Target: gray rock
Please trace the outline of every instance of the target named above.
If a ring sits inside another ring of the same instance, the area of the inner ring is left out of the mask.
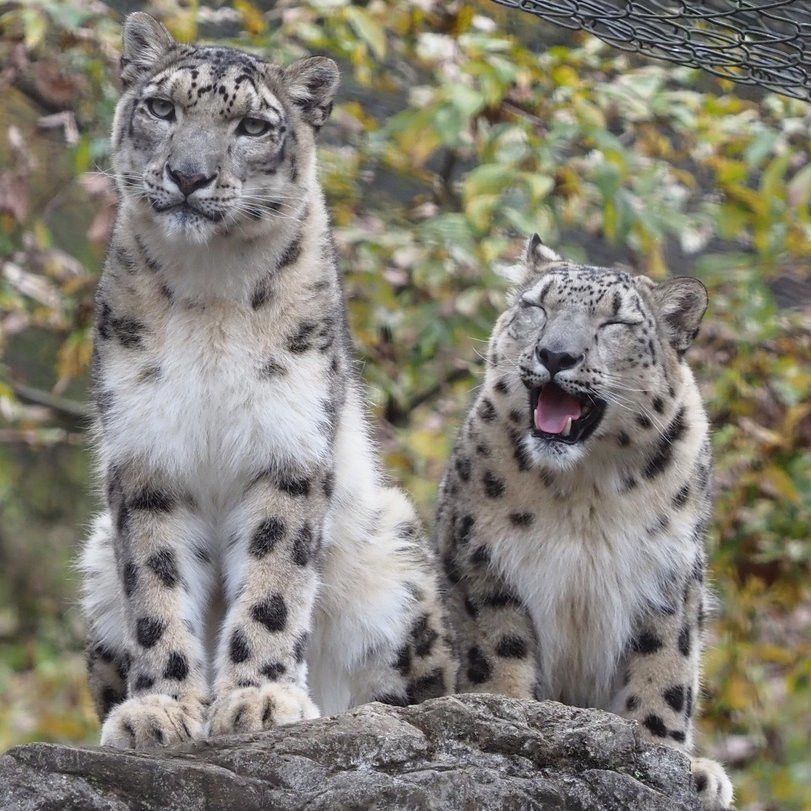
[[[399,708],[372,703],[338,716],[306,722],[264,733],[212,739],[185,746],[140,752],[36,743],[15,748],[0,758],[0,808],[15,811],[41,809],[94,811],[128,809],[235,809],[309,809],[434,809],[467,811],[545,809],[640,811],[698,810],[686,757],[667,747],[651,745],[641,739],[635,725],[609,713],[574,708],[551,702],[519,701],[491,695],[465,695],[432,700],[418,706]]]

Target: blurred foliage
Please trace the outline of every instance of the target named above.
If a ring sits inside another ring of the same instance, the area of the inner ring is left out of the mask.
[[[720,608],[705,665],[704,738],[706,750],[732,764],[740,809],[811,809],[811,584],[811,242],[810,108],[803,102],[742,89],[690,69],[646,63],[582,35],[545,27],[533,18],[486,3],[318,0],[257,4],[244,0],[212,6],[157,0],[150,7],[180,39],[211,38],[254,49],[281,63],[313,51],[335,56],[344,68],[343,88],[332,121],[322,134],[321,167],[345,269],[352,323],[391,472],[410,489],[427,520],[450,445],[480,371],[480,354],[507,287],[496,271],[534,230],[570,258],[603,264],[619,261],[660,278],[672,272],[695,272],[711,290],[711,310],[693,356],[711,413],[718,466],[717,518],[711,543]],[[0,112],[0,685],[0,748],[29,739],[94,741],[96,730],[84,683],[70,559],[91,509],[85,397],[93,293],[114,211],[107,139],[115,98],[121,12],[135,7],[124,0],[31,0],[0,5],[0,86],[7,101]]]

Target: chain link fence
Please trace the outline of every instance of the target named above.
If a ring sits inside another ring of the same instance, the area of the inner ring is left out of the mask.
[[[653,57],[700,68],[721,77],[745,84],[754,85],[804,100],[811,100],[811,2],[807,0],[540,0],[493,0],[501,5],[524,11],[566,28],[587,31],[615,47]]]

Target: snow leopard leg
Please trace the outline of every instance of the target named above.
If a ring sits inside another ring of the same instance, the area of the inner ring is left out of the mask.
[[[109,514],[103,514],[96,519],[78,565],[83,578],[83,605],[88,622],[86,656],[90,691],[98,717],[103,722],[112,709],[127,698],[127,679],[130,657],[124,633],[125,616],[121,588],[118,583]]]
[[[699,694],[699,672],[705,609],[704,568],[704,552],[698,548],[692,570],[687,579],[674,581],[668,602],[641,620],[629,645],[629,651],[624,663],[622,684],[613,701],[612,709],[621,715],[638,721],[643,734],[655,743],[666,743],[690,755],[694,782],[704,811],[725,811],[732,803],[733,787],[721,764],[709,759],[692,756],[694,724]]]
[[[448,584],[448,605],[458,638],[460,661],[458,688],[463,692],[493,692],[516,698],[531,698],[535,696],[540,677],[537,665],[538,640],[529,613],[491,563],[486,531],[477,526],[475,517],[443,501],[447,481],[440,496],[440,508],[437,519],[437,543]]]
[[[374,700],[401,706],[454,692],[456,666],[435,565],[410,501],[395,488],[378,488],[374,506],[340,498],[328,519],[325,536],[333,539],[326,551],[322,572],[323,584],[315,617],[315,637],[311,650],[311,683],[326,712],[335,712]]]

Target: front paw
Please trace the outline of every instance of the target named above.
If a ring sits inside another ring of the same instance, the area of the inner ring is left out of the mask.
[[[691,770],[694,783],[704,811],[725,811],[731,807],[733,796],[733,787],[721,764],[715,761],[704,758],[691,758]]]
[[[217,698],[211,708],[209,720],[209,735],[213,736],[260,731],[306,719],[318,718],[320,713],[318,709],[303,689],[293,684],[270,683],[259,687],[240,688],[226,693]]]
[[[164,694],[149,694],[131,698],[114,708],[107,717],[102,727],[100,742],[102,746],[109,746],[121,749],[146,749],[180,743],[203,737],[205,732],[203,707],[198,701],[182,702]]]

